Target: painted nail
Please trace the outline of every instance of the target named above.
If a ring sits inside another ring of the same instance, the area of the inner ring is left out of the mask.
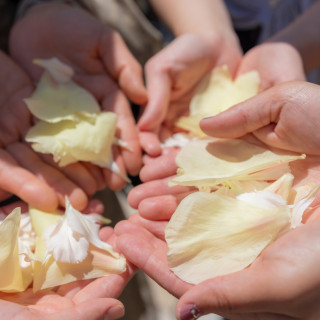
[[[185,306],[180,310],[180,314],[179,319],[182,320],[191,320],[198,319],[201,315],[201,314],[198,308],[193,304],[189,304]]]
[[[109,309],[104,317],[104,320],[111,320],[118,319],[124,316],[125,311],[123,306],[121,305],[117,305],[115,306],[114,306]]]

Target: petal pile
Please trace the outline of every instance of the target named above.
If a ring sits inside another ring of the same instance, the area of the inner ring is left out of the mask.
[[[129,179],[122,173],[119,170],[113,161],[112,152],[112,145],[115,140],[115,136],[117,121],[117,117],[115,113],[111,112],[102,112],[97,101],[92,94],[72,81],[73,71],[70,67],[64,64],[55,58],[47,60],[35,60],[35,63],[45,68],[44,72],[33,95],[25,101],[30,111],[39,120],[27,133],[25,140],[31,143],[34,150],[38,152],[52,154],[56,162],[63,166],[80,161],[90,162],[101,167],[109,168],[114,171],[127,180]]]
[[[203,192],[195,192],[182,200],[165,229],[165,236],[168,246],[168,264],[172,271],[184,281],[195,284],[214,277],[238,271],[249,266],[260,254],[264,249],[280,236],[291,229],[297,227],[296,223],[313,200],[315,192],[318,188],[314,189],[307,198],[300,200],[294,204],[289,203],[293,180],[292,174],[286,174],[264,190],[241,194],[237,196],[225,195],[218,192],[209,193]]]
[[[23,214],[21,219],[20,208],[16,208],[0,223],[0,237],[2,241],[0,252],[0,267],[6,276],[0,279],[0,291],[9,292],[19,292],[23,291],[32,284],[33,291],[36,291],[61,285],[78,280],[91,279],[114,274],[119,274],[126,271],[126,260],[107,243],[100,240],[98,236],[99,226],[96,222],[101,220],[99,215],[85,215],[74,209],[66,198],[67,205],[65,213],[56,212],[50,213],[41,211],[31,207],[28,214]]]

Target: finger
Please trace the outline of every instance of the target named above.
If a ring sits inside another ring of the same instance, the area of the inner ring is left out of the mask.
[[[103,318],[109,320],[118,319],[124,315],[124,307],[122,303],[114,299],[108,298],[100,299],[90,299],[79,304],[73,307],[57,313],[51,314],[46,314],[46,319],[51,320],[65,320],[69,319],[80,320],[85,320],[90,319],[95,320],[99,320]]]
[[[129,280],[132,278],[136,271],[136,268],[131,266],[130,264],[127,264],[127,269],[124,273],[120,274],[109,275],[105,277],[98,278],[91,282],[78,292],[76,294],[72,299],[77,303],[86,301],[89,297],[90,299],[105,298],[115,298],[119,297]]]
[[[147,230],[158,238],[164,241],[165,239],[165,228],[168,222],[169,221],[153,221],[142,218],[139,214],[135,214],[131,216],[130,215],[129,221],[136,224],[141,226]]]
[[[122,90],[124,91],[128,98],[137,104],[144,104],[147,100],[147,93],[143,83],[142,70],[141,66],[129,51],[121,37],[118,33],[113,31],[111,32],[105,32],[101,38],[101,44],[99,47],[100,55],[107,70],[117,82]]]
[[[56,192],[60,204],[63,206],[65,205],[65,196],[69,197],[70,201],[75,208],[81,211],[81,210],[85,209],[88,203],[88,199],[84,191],[67,178],[58,170],[54,168],[43,162],[39,156],[24,143],[14,143],[7,147],[7,149],[14,158],[25,168],[37,176]]]
[[[125,165],[123,159],[120,154],[118,148],[114,146],[112,149],[113,156],[113,160],[116,164],[121,174],[121,176],[119,173],[115,172],[110,169],[103,168],[103,173],[106,183],[111,190],[120,190],[125,186],[127,182],[124,178],[126,175]]]
[[[55,193],[45,182],[40,180],[33,174],[27,170],[21,167],[11,155],[2,149],[0,151],[0,188],[18,196],[20,198],[31,205],[46,211],[54,211],[58,205],[58,199]],[[22,155],[26,158],[25,154]]]
[[[131,190],[128,195],[128,202],[131,207],[137,209],[141,201],[147,198],[163,195],[177,194],[187,192],[192,190],[192,188],[181,186],[176,186],[170,187],[168,184],[173,177],[169,177],[164,179],[151,181],[141,184]]]
[[[111,227],[103,227],[103,228],[99,230],[99,236],[101,240],[107,242],[107,241],[109,238],[114,232],[113,228]]]
[[[158,221],[161,220],[170,220],[171,216],[175,211],[181,200],[192,192],[183,193],[174,195],[167,195],[152,197],[142,200],[139,204],[138,209],[140,216],[146,219]]]
[[[126,257],[130,261],[136,266],[143,271],[165,289],[177,297],[182,295],[191,285],[184,282],[173,274],[168,267],[166,258],[166,254],[168,249],[166,243],[155,237],[149,232],[141,227],[127,221],[122,221],[115,226],[115,231],[118,236],[117,242],[117,246]]]
[[[142,162],[141,155],[141,149],[137,130],[135,121],[129,105],[127,99],[121,91],[116,83],[105,75],[90,76],[86,77],[79,75],[77,81],[90,91],[100,102],[103,110],[117,113],[117,129],[116,136],[127,144],[129,150],[122,148],[120,150],[125,162],[128,172],[132,175],[136,175],[141,167]]]
[[[98,189],[98,183],[86,166],[81,163],[73,163],[63,167],[59,167],[57,163],[53,159],[51,155],[41,154],[40,156],[44,161],[64,174],[69,180],[73,182],[77,185],[88,195],[93,195]]]
[[[152,132],[142,131],[139,133],[139,137],[142,150],[149,155],[153,157],[159,156],[161,154],[162,150],[159,138],[156,134]]]
[[[160,125],[165,118],[167,112],[170,99],[171,85],[171,81],[169,75],[151,62],[152,63],[148,62],[145,68],[146,79],[146,83],[148,92],[149,100],[142,115],[141,116],[138,122],[138,126],[141,131],[148,131],[155,132],[159,129]]]
[[[25,202],[21,201],[16,201],[14,202],[0,207],[0,213],[4,213],[6,215],[10,214],[15,208],[20,207],[22,213],[28,212],[28,206]]]
[[[278,121],[281,110],[285,104],[289,102],[292,97],[298,94],[302,87],[299,83],[289,83],[283,84],[265,91],[260,94],[249,99],[221,113],[216,116],[204,119],[199,123],[202,130],[209,135],[217,137],[232,138],[240,137],[248,133],[255,131]]]
[[[140,179],[144,182],[154,180],[161,179],[175,175],[177,170],[177,166],[175,160],[177,153],[180,151],[171,147],[171,152],[167,152],[162,155],[158,157],[153,159],[153,161],[143,167],[140,172]]]
[[[11,197],[12,195],[13,194],[4,190],[0,190],[0,202],[4,201]]]
[[[102,214],[104,210],[104,207],[103,202],[98,199],[89,199],[88,206],[81,212],[89,214],[93,213],[98,214]]]
[[[123,93],[118,90],[113,93],[113,95],[109,95],[103,100],[102,105],[103,109],[108,110],[108,108],[112,107],[112,111],[116,113],[118,118],[117,121],[117,137],[119,138],[127,144],[128,148],[120,148],[122,158],[123,157],[126,168],[130,175],[137,175],[142,165],[142,161],[141,148],[138,133],[135,121],[128,102]]]

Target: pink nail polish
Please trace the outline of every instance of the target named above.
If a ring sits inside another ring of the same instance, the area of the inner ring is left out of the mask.
[[[189,305],[184,306],[180,311],[179,319],[182,320],[191,320],[198,319],[201,315],[201,314],[198,308],[193,304],[189,304]]]

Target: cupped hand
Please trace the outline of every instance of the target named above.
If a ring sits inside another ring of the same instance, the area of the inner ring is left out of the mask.
[[[118,116],[118,126],[117,136],[126,142],[131,150],[117,148],[114,157],[120,169],[132,175],[136,175],[141,166],[141,153],[139,141],[134,119],[126,95],[129,99],[138,104],[145,103],[147,99],[146,91],[143,85],[141,67],[128,50],[118,34],[83,10],[63,3],[56,3],[37,4],[14,26],[10,39],[10,50],[14,57],[35,81],[38,81],[42,71],[40,67],[33,65],[32,60],[36,58],[45,58],[57,57],[72,67],[75,71],[74,79],[77,83],[90,91],[98,100],[103,110],[114,111]],[[115,174],[107,170],[103,170],[105,182],[111,189],[119,189],[124,186],[125,181]]]
[[[129,261],[144,272],[170,293],[177,297],[179,297],[188,290],[191,286],[174,275],[167,265],[167,260],[166,256],[168,248],[166,243],[139,225],[129,221],[121,221],[116,225],[115,230],[117,237],[117,246]]]
[[[157,135],[161,135],[161,126],[165,126],[170,127],[177,117],[187,112],[189,107],[189,103],[194,92],[195,88],[202,78],[214,67],[218,65],[227,64],[233,74],[241,58],[241,53],[239,47],[231,41],[226,41],[209,39],[196,34],[185,34],[178,37],[171,43],[148,61],[145,68],[146,82],[148,92],[149,100],[141,117],[138,123],[139,129],[143,132],[152,132]],[[160,152],[159,146],[155,148],[155,141],[151,142],[142,135],[141,144],[145,151],[150,154],[155,155],[156,151]]]
[[[42,160],[39,155],[34,152],[31,147],[23,142],[24,136],[33,123],[32,117],[23,100],[31,95],[34,89],[31,80],[15,62],[0,51],[1,78],[0,113],[0,154],[0,202],[14,194],[23,200],[36,207],[45,211],[53,211],[59,204],[63,206],[66,194],[74,206],[79,210],[85,209],[88,204],[88,195],[91,195],[98,187],[96,181],[89,170],[79,164],[74,166],[74,170],[77,174],[72,175],[61,171],[56,167]]]
[[[308,223],[289,232],[277,240],[266,249],[262,253],[250,267],[238,272],[205,281],[193,287],[181,297],[176,310],[178,320],[194,319],[191,314],[203,315],[209,313],[219,314],[231,320],[256,320],[260,319],[271,320],[315,320],[320,318],[319,298],[320,286],[320,278],[318,270],[320,248],[319,243],[320,219]]]
[[[288,81],[305,81],[305,74],[302,59],[299,53],[294,47],[287,43],[277,42],[267,42],[256,46],[246,53],[238,67],[237,74],[238,75],[254,70],[258,71],[261,80],[260,91],[263,91],[275,85]]]
[[[320,95],[320,86],[305,82],[287,82],[276,86],[250,99],[243,102],[216,116],[205,119],[200,122],[201,129],[207,134],[211,136],[225,138],[235,138],[250,134],[254,135],[257,139],[268,145],[282,149],[314,155],[320,155],[320,135],[317,129],[320,122],[318,102]]]
[[[78,320],[85,320],[89,319],[96,320],[109,319],[111,320],[123,317],[125,309],[122,303],[117,299],[125,287],[136,271],[137,269],[128,262],[126,273],[110,275],[93,280],[81,280],[49,289],[39,291],[34,293],[31,287],[25,291],[17,293],[10,293],[0,292],[1,319],[8,320],[28,319],[29,320],[52,319],[67,320],[71,319]],[[115,250],[119,251],[116,247],[116,239],[113,229],[109,227],[101,228],[99,235],[102,240],[107,242],[113,246]],[[22,212],[28,212],[27,204],[20,201],[4,206],[0,207],[0,213],[9,214],[15,207],[21,207]]]

